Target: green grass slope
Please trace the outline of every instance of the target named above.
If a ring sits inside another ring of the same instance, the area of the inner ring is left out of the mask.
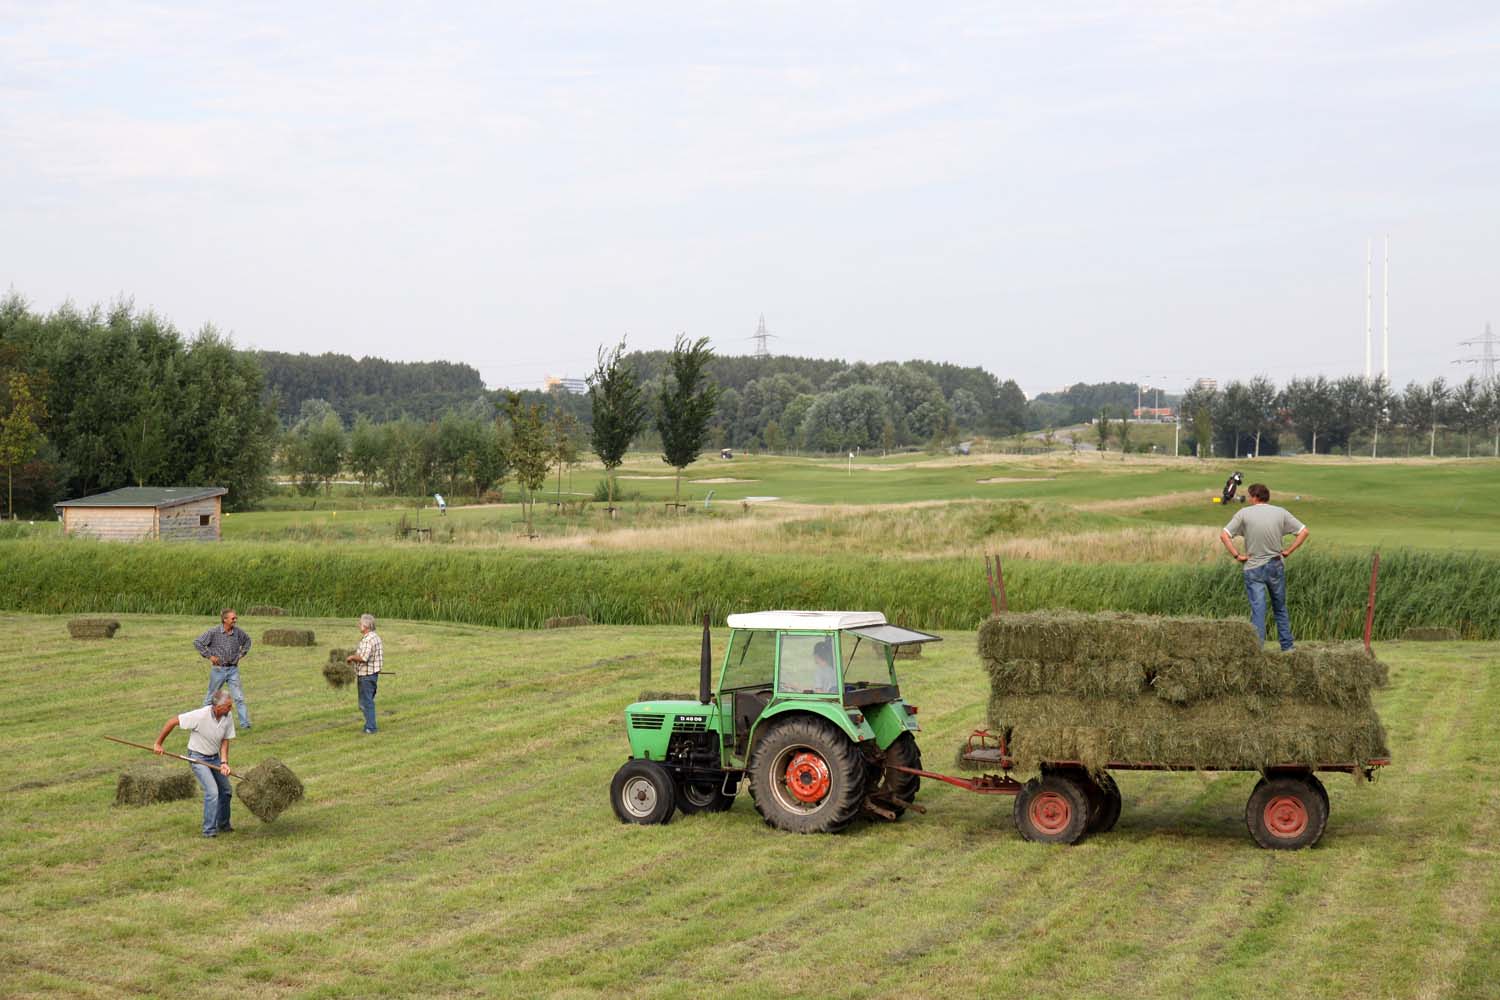
[[[627,753],[620,710],[641,689],[691,686],[698,635],[685,628],[593,628],[562,632],[503,632],[465,626],[382,622],[388,666],[379,736],[362,737],[353,692],[329,690],[318,673],[325,647],[352,639],[352,621],[279,620],[318,631],[318,649],[256,649],[243,666],[256,724],[232,751],[242,767],[274,754],[306,782],[307,799],[269,826],[237,809],[233,836],[200,840],[195,800],[136,809],[110,807],[117,771],[145,755],[97,739],[104,732],[148,743],[167,715],[198,704],[207,672],[188,644],[204,619],[130,616],[111,642],[72,642],[60,618],[0,614],[0,976],[6,996],[369,997],[373,996],[884,997],[934,996],[1262,998],[1269,983],[1283,997],[1490,997],[1500,974],[1500,732],[1500,673],[1494,644],[1385,645],[1393,686],[1377,695],[1397,763],[1372,786],[1333,777],[1329,831],[1317,849],[1285,856],[1256,850],[1242,826],[1250,775],[1121,775],[1125,806],[1117,831],[1068,850],[1024,843],[1012,829],[1009,801],[924,784],[926,814],[832,838],[783,835],[765,828],[746,799],[727,812],[645,829],[617,824],[607,802],[608,779]],[[969,633],[956,633],[902,670],[906,694],[922,707],[922,743],[935,766],[982,716],[987,689]]]

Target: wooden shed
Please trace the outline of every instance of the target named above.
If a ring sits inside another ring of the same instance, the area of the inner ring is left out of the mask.
[[[125,541],[157,539],[203,541],[217,541],[221,538],[222,498],[228,490],[218,487],[130,487],[56,504],[66,535]]]

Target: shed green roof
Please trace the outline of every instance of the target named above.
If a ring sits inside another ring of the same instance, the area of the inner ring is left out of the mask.
[[[55,507],[139,507],[164,508],[225,495],[228,489],[218,487],[127,487],[104,493],[57,503]]]

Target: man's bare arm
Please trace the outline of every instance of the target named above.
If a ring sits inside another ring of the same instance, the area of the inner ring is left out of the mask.
[[[164,752],[163,744],[168,735],[178,726],[178,717],[174,715],[168,719],[159,734],[155,742],[154,750],[158,755]]]
[[[1309,529],[1304,526],[1296,535],[1292,544],[1287,548],[1283,549],[1281,554],[1283,558],[1288,557],[1305,542],[1309,535]]]
[[[1244,562],[1248,560],[1248,555],[1240,553],[1237,549],[1232,538],[1227,530],[1222,530],[1220,537],[1221,542],[1230,555],[1234,557],[1237,561]]]

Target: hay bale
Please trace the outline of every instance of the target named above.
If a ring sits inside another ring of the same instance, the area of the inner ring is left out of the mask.
[[[356,667],[344,661],[342,657],[335,658],[331,655],[329,661],[322,667],[322,674],[331,687],[340,688],[356,682],[357,678]],[[341,653],[348,655],[346,651],[334,650],[333,653]]]
[[[663,701],[688,701],[697,702],[699,696],[695,693],[687,693],[647,690],[641,692],[636,700],[638,702]]]
[[[149,761],[132,765],[121,772],[116,786],[115,805],[142,806],[160,802],[176,801],[190,798],[199,790],[199,786],[189,767],[183,764],[172,764],[160,761]]]
[[[97,618],[76,618],[68,622],[68,630],[71,637],[75,639],[110,639],[120,627],[118,620]]]
[[[549,629],[590,626],[594,623],[585,615],[573,615],[548,618],[544,624],[545,628]]]
[[[896,647],[894,653],[894,659],[913,659],[922,657],[922,644],[918,643]]]
[[[297,647],[311,646],[315,644],[315,633],[310,630],[284,629],[268,629],[263,634],[262,641],[265,645],[274,646]]]
[[[245,610],[244,614],[248,616],[284,616],[286,613],[285,609],[275,606],[251,606]]]
[[[237,794],[246,807],[263,822],[272,822],[287,808],[304,797],[304,786],[292,771],[276,758],[270,757],[247,773],[239,784]]]
[[[1400,636],[1401,640],[1414,641],[1456,641],[1460,639],[1459,630],[1449,627],[1425,626],[1414,626],[1404,629]]]

